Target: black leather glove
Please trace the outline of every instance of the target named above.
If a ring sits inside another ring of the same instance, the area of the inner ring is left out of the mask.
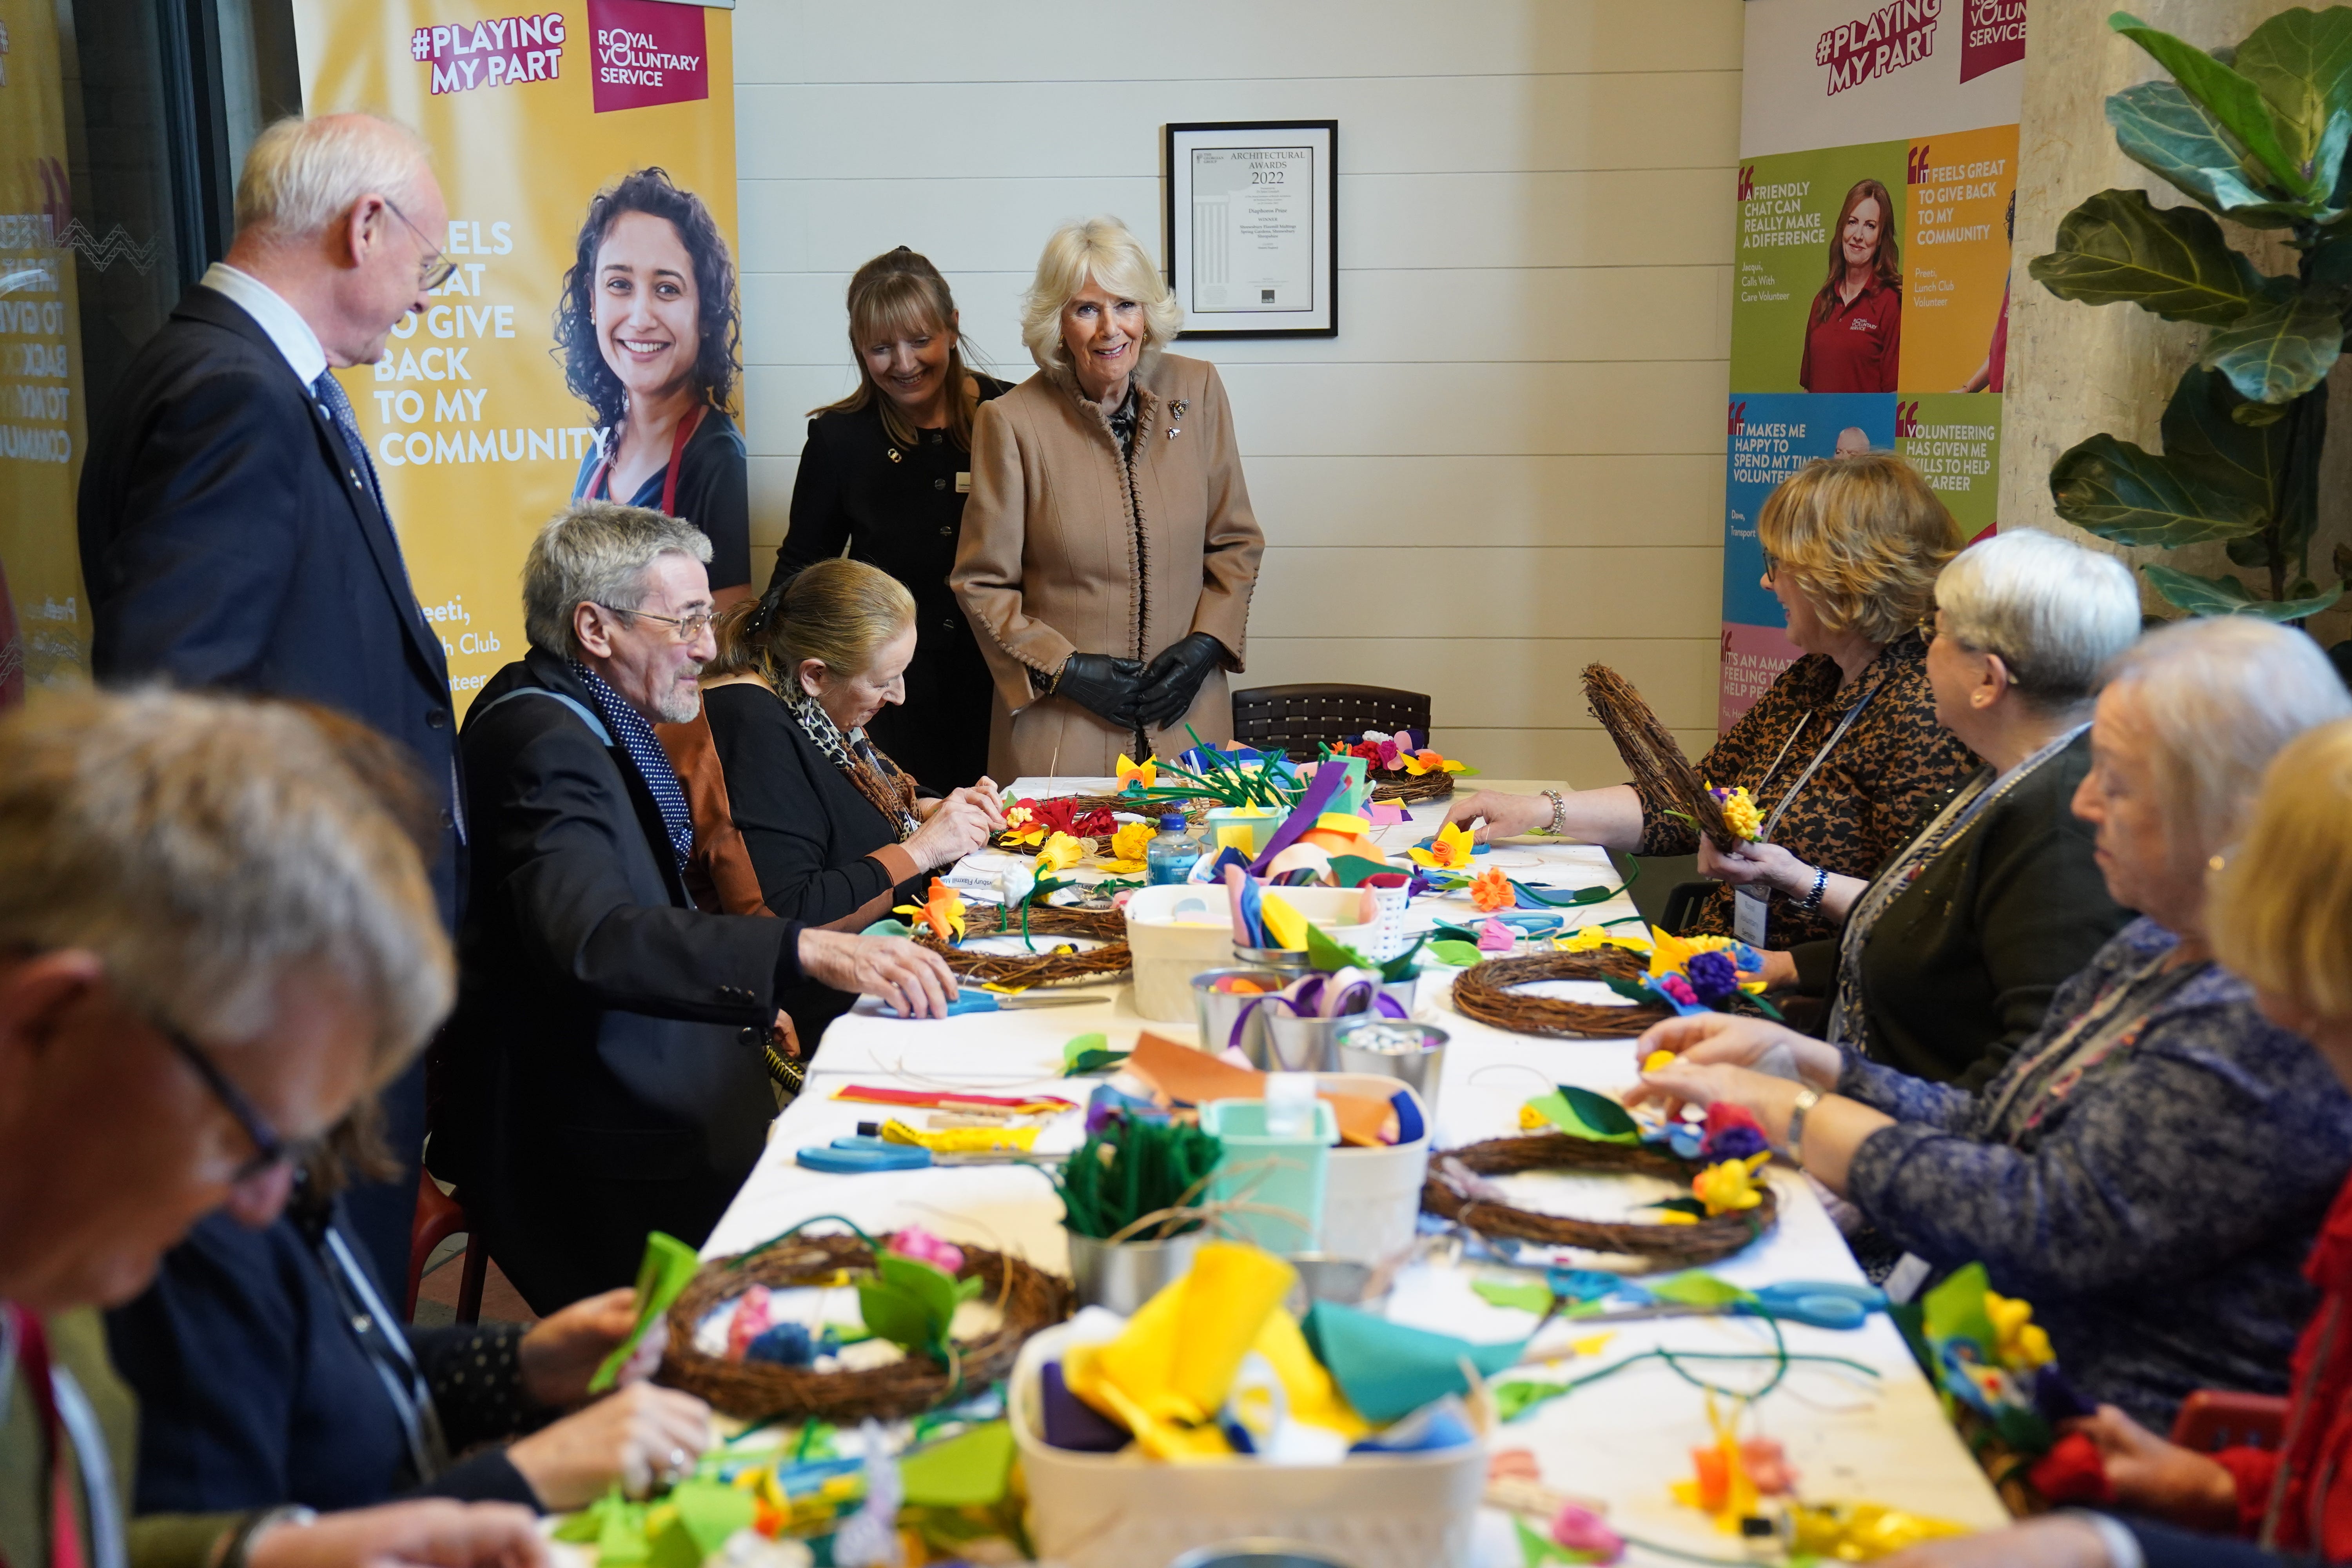
[[[1138,661],[1097,654],[1074,652],[1068,656],[1054,684],[1052,694],[1076,702],[1123,729],[1134,729],[1145,668]]]
[[[1215,636],[1195,631],[1161,651],[1143,672],[1143,684],[1138,712],[1145,727],[1160,730],[1179,721],[1188,712],[1207,676],[1226,659],[1227,650]]]

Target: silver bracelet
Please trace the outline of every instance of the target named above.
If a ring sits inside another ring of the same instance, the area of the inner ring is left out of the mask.
[[[1554,836],[1560,836],[1564,831],[1566,805],[1563,793],[1553,790],[1544,790],[1539,793],[1552,803],[1552,814],[1549,824],[1544,831]]]
[[[1818,911],[1822,905],[1825,891],[1826,880],[1829,874],[1825,867],[1816,868],[1812,887],[1805,897],[1794,906],[1798,912],[1809,914]]]
[[[1787,1154],[1790,1163],[1802,1170],[1801,1145],[1804,1124],[1808,1112],[1823,1099],[1821,1091],[1810,1086],[1801,1088],[1792,1105],[1789,1119],[1786,1138]]]
[[[222,1545],[215,1568],[247,1568],[251,1549],[260,1537],[280,1526],[306,1527],[314,1523],[319,1515],[310,1508],[289,1504],[268,1509],[249,1517]]]

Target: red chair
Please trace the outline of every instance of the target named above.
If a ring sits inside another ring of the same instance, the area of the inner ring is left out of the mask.
[[[455,1193],[445,1193],[427,1172],[420,1171],[418,1201],[412,1228],[412,1247],[407,1280],[405,1315],[413,1321],[425,1267],[438,1246],[455,1234],[467,1235],[454,1321],[463,1323],[478,1322],[488,1260],[487,1249],[474,1233],[463,1205]]]
[[[2172,1443],[2203,1454],[2227,1447],[2276,1448],[2282,1441],[2289,1400],[2284,1397],[2200,1389],[2189,1395],[2180,1406],[2171,1436]]]

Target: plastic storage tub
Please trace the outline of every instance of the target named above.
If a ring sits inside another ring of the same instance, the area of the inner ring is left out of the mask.
[[[1323,1212],[1318,1250],[1324,1255],[1379,1265],[1412,1244],[1431,1149],[1429,1111],[1413,1097],[1424,1124],[1421,1139],[1386,1147],[1334,1147],[1328,1156]],[[1392,1099],[1399,1090],[1411,1094],[1410,1087],[1392,1078],[1342,1073],[1317,1073],[1316,1081],[1320,1091]]]
[[[1162,1022],[1189,1022],[1195,1015],[1192,979],[1204,971],[1230,967],[1233,939],[1228,895],[1221,886],[1174,884],[1139,889],[1126,905],[1127,938],[1131,951],[1135,1007],[1143,1017]]]

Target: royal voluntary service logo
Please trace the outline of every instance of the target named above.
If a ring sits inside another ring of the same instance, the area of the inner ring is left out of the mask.
[[[668,4],[656,0],[587,0],[592,32],[592,77],[594,110],[599,113],[709,99],[709,84],[704,12],[700,5]]]

